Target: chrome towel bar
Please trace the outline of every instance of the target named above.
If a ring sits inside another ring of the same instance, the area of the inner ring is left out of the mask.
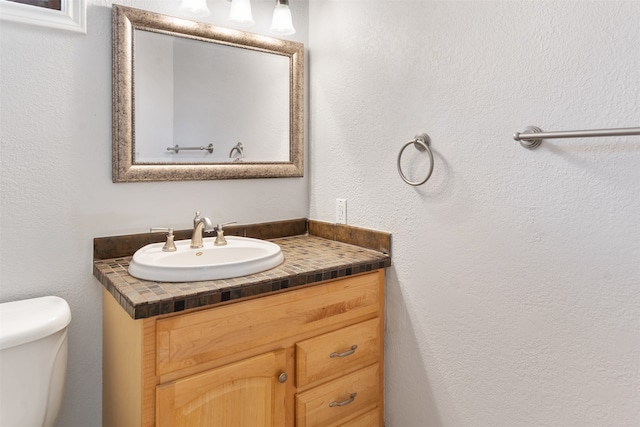
[[[406,143],[401,149],[398,155],[397,160],[397,166],[398,172],[401,178],[408,184],[414,186],[418,186],[423,184],[430,178],[433,171],[434,165],[434,158],[431,150],[429,147],[430,140],[429,136],[425,132],[420,134],[416,135],[414,139]],[[408,179],[404,174],[401,167],[401,158],[404,151],[412,143],[418,151],[426,151],[429,157],[430,163],[430,167],[428,173],[425,178],[421,181],[417,182],[413,182]]]
[[[169,151],[174,151],[174,153],[179,153],[180,150],[205,150],[209,152],[209,153],[213,153],[214,149],[213,144],[209,144],[208,146],[190,147],[181,147],[178,145],[173,146],[175,147],[167,147],[166,150]]]
[[[530,126],[525,128],[524,132],[517,132],[513,135],[513,139],[520,142],[520,145],[530,150],[537,148],[541,143],[543,139],[566,138],[604,137],[638,135],[640,135],[640,127],[587,130],[559,131],[553,132],[544,132],[538,127],[534,126]]]

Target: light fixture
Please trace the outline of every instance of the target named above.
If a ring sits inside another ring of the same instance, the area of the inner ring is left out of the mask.
[[[279,35],[290,35],[295,33],[295,29],[293,26],[291,13],[288,0],[276,0],[276,6],[274,10],[273,15],[272,23],[270,29],[271,33]]]
[[[255,22],[252,15],[250,0],[232,0],[228,20],[237,24],[241,26],[252,26]]]
[[[181,12],[189,13],[195,16],[202,17],[210,16],[210,12],[207,6],[206,0],[182,0],[181,4],[179,8]]]

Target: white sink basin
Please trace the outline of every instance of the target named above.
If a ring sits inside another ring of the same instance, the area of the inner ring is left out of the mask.
[[[167,282],[181,282],[211,280],[231,278],[253,274],[273,268],[282,263],[284,257],[279,246],[273,243],[257,239],[233,236],[225,236],[228,244],[223,246],[214,246],[214,238],[203,238],[204,247],[199,249],[190,249],[190,240],[175,241],[177,250],[173,252],[162,252],[163,243],[150,244],[136,251],[129,266],[129,274],[140,279]]]

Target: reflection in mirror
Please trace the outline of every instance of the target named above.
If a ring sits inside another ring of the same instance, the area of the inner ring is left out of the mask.
[[[239,142],[246,148],[244,162],[289,162],[289,59],[284,56],[140,30],[134,30],[134,37],[136,41],[134,49],[135,73],[135,163],[221,163],[235,160],[229,157],[230,150]],[[195,150],[175,149],[176,144],[180,147],[197,147]],[[198,149],[213,145],[213,152]]]
[[[303,96],[303,48],[302,44],[170,17],[136,9],[113,5],[114,53],[113,182],[140,181],[188,180],[302,176],[304,135],[302,102]]]

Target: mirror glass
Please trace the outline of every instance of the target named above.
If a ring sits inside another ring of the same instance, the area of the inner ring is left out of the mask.
[[[304,136],[302,100],[303,96],[303,44],[175,18],[114,4],[113,9],[114,53],[113,182],[276,177],[302,176]]]

